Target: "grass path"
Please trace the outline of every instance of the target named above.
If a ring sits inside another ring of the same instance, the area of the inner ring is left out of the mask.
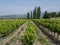
[[[48,37],[44,35],[39,27],[35,24],[35,26],[38,32],[37,35],[37,39],[38,41],[37,40],[35,44],[37,45],[38,42],[38,44],[39,45],[55,45]],[[39,44],[40,41],[41,44]],[[39,40],[40,39],[42,40]],[[43,39],[44,39],[44,40],[43,41]],[[45,41],[45,42],[44,43],[44,41]]]
[[[20,32],[21,32],[22,26],[23,28],[26,24],[25,22],[24,24],[14,31],[14,34],[5,38],[0,41],[0,45],[5,45],[6,42],[8,42]]]
[[[34,43],[32,44],[35,45],[41,45],[40,41],[38,39],[38,33],[36,33],[36,38]],[[36,27],[36,31],[37,29],[36,25],[32,22],[35,26]]]
[[[22,35],[23,37],[25,30],[26,32],[26,28],[28,23],[26,23],[26,24],[22,29],[24,30],[20,32],[22,33],[17,34],[17,40],[16,41],[11,43],[10,45],[22,45],[23,43],[21,41]]]

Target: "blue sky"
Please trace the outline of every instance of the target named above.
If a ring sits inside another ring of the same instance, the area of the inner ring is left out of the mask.
[[[40,6],[41,7],[41,11],[44,12],[46,10],[50,12],[56,11],[56,12],[60,11],[60,0],[0,0],[0,15],[4,15],[17,14],[24,14],[34,9],[35,6]]]

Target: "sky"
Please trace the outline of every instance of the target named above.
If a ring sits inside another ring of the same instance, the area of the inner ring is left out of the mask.
[[[41,12],[44,12],[46,9],[48,12],[52,12],[55,11],[56,12],[60,11],[60,0],[0,0],[0,15],[6,15],[19,14],[26,14],[28,12],[32,11],[35,7],[40,6],[41,8]]]

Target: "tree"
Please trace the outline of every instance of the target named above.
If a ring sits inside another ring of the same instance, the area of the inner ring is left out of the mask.
[[[39,19],[40,18],[41,10],[39,6],[37,9],[37,19]]]
[[[58,12],[58,17],[60,17],[60,12]]]
[[[50,12],[49,14],[46,10],[43,17],[44,18],[50,18]]]
[[[32,18],[32,10],[31,12],[31,20]]]
[[[29,19],[29,11],[27,14],[27,19]]]
[[[46,15],[47,15],[47,11],[45,11],[43,17],[43,18],[47,18]]]
[[[56,12],[52,12],[51,15],[52,19],[53,18],[57,16]]]
[[[35,9],[33,11],[33,19],[36,19],[36,6]]]

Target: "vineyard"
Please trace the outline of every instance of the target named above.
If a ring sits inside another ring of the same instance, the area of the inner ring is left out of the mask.
[[[60,45],[60,20],[51,20],[51,19],[33,19],[32,21],[31,19],[28,20],[27,19],[11,19],[10,20],[8,19],[8,20],[6,20],[4,19],[4,20],[0,20],[0,45]],[[47,35],[47,34],[49,34]],[[11,33],[12,33],[12,34]],[[45,34],[46,33],[46,34]],[[11,35],[10,35],[11,34]],[[49,37],[50,36],[50,37]],[[51,39],[50,39],[51,38]]]
[[[36,23],[38,23],[38,25],[42,26],[43,30],[46,32],[48,33],[46,34],[50,34],[47,36],[51,35],[51,38],[52,36],[54,41],[58,40],[57,44],[59,42],[60,44],[60,20],[55,20],[45,19],[41,19],[39,20],[35,20]]]
[[[36,35],[36,29],[31,21],[27,22],[30,24],[27,25],[26,32],[24,34],[23,39],[24,45],[32,45],[35,39]]]
[[[47,20],[36,20],[36,22],[45,27],[49,29],[50,29],[50,31],[54,32],[54,37],[56,32],[59,36],[60,34],[60,20],[51,20],[45,19]]]
[[[0,37],[3,37],[12,32],[20,26],[26,21],[24,20],[0,20]]]

